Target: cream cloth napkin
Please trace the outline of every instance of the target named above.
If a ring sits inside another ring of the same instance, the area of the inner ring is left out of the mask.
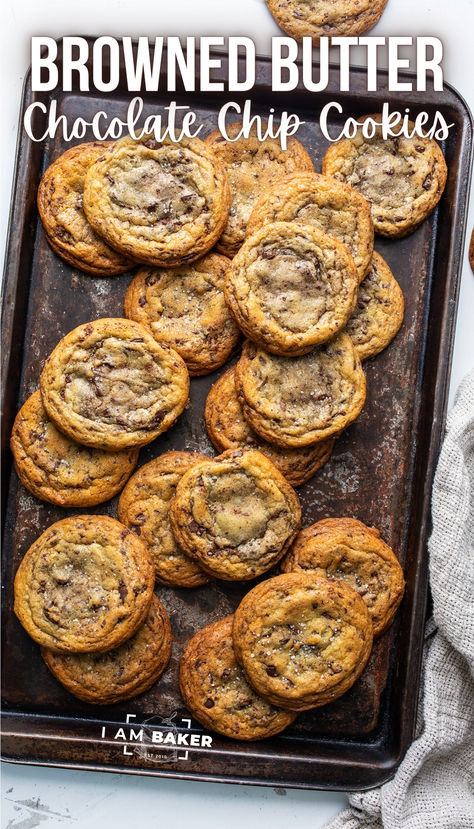
[[[434,614],[426,628],[423,676],[417,726],[417,737],[408,750],[393,780],[376,789],[350,795],[350,806],[327,825],[328,829],[474,829],[474,472],[474,369],[465,378],[457,394],[455,405],[448,418],[446,435],[439,459],[432,492],[432,533],[429,542],[429,569]]]

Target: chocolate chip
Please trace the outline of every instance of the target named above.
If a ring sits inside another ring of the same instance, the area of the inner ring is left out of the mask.
[[[267,675],[274,677],[278,676],[278,672],[275,666],[274,665],[271,665],[267,666],[266,671]]]
[[[149,428],[152,429],[160,425],[164,418],[166,413],[164,410],[159,410],[155,415],[149,424]]]
[[[123,581],[119,582],[118,592],[119,592],[122,604],[123,604],[128,593],[127,587],[126,586]]]
[[[161,148],[163,145],[162,143],[157,141],[154,139],[148,139],[144,144],[147,148],[152,149],[152,150]]]
[[[213,707],[214,707],[214,701],[210,698],[209,698],[205,701],[204,706],[205,708],[210,709]]]
[[[423,189],[427,190],[427,191],[431,188],[432,180],[431,176],[429,173],[424,180],[422,185]]]

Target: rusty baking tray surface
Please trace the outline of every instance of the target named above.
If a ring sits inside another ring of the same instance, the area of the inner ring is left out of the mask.
[[[393,241],[376,238],[376,248],[387,260],[404,290],[407,312],[401,332],[386,351],[366,364],[368,400],[360,418],[340,438],[330,462],[300,490],[304,526],[326,516],[350,515],[377,526],[404,564],[408,588],[394,627],[377,642],[365,673],[347,695],[329,706],[304,713],[282,736],[247,744],[208,734],[186,713],[177,690],[177,663],[184,644],[198,628],[231,612],[250,585],[218,583],[194,590],[156,588],[172,617],[174,645],[171,667],[152,690],[130,702],[104,707],[89,706],[73,698],[54,680],[42,662],[37,645],[28,637],[12,613],[12,584],[17,565],[33,540],[52,522],[72,512],[39,502],[19,485],[8,453],[8,435],[18,407],[37,386],[43,361],[61,337],[79,323],[103,316],[119,316],[130,275],[104,279],[91,278],[63,263],[49,248],[35,208],[36,189],[44,169],[69,146],[61,138],[34,144],[20,131],[4,289],[3,410],[4,490],[3,633],[3,757],[13,761],[186,778],[317,788],[363,790],[391,777],[413,737],[427,591],[426,552],[430,488],[444,422],[472,152],[472,125],[468,110],[455,91],[402,94],[365,92],[363,70],[351,69],[351,93],[337,92],[338,72],[332,69],[328,92],[315,96],[301,88],[288,95],[271,93],[269,61],[258,58],[257,82],[252,94],[253,111],[265,115],[271,107],[298,113],[305,122],[297,134],[319,168],[327,143],[319,131],[319,111],[328,101],[339,100],[346,116],[378,111],[387,98],[393,108],[410,106],[412,112],[441,110],[454,129],[443,148],[449,168],[448,186],[436,212],[409,238]],[[140,452],[140,464],[173,447],[215,454],[204,429],[203,411],[205,396],[220,371],[209,377],[192,379],[191,402],[174,428]],[[58,100],[58,114],[88,119],[98,109],[123,117],[130,97],[124,86],[111,96],[79,92],[32,94],[29,77],[25,83],[22,111],[32,102]],[[215,129],[218,109],[230,98],[240,100],[236,93],[186,95],[179,91],[171,97],[195,110],[207,133]],[[169,103],[165,94],[144,96],[146,115]],[[116,514],[116,499],[86,512]]]

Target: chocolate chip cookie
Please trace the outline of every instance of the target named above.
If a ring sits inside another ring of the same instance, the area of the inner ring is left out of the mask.
[[[159,678],[168,664],[172,647],[172,638],[170,622],[165,609],[157,597],[153,595],[149,611],[144,623],[133,636],[120,646],[104,653],[60,654],[42,647],[41,654],[48,668],[60,683],[74,696],[86,702],[99,705],[110,704],[130,699],[148,690]]]
[[[85,175],[88,169],[112,146],[112,142],[97,142],[81,144],[66,151],[47,168],[40,182],[37,198],[38,209],[48,241],[55,252],[71,265],[93,275],[102,276],[111,276],[125,272],[134,264],[131,259],[119,253],[108,245],[101,237],[96,234],[87,220],[83,208],[83,195]]]
[[[282,572],[311,572],[318,578],[329,578],[344,582],[357,591],[366,604],[372,621],[374,636],[378,636],[391,624],[404,593],[404,579],[402,569],[393,551],[381,538],[378,530],[352,518],[329,518],[318,522],[300,532],[290,550],[281,563]]]
[[[345,331],[350,335],[360,359],[364,360],[376,355],[386,348],[398,332],[403,322],[404,310],[404,300],[402,291],[385,260],[374,251],[369,271],[360,286],[356,307],[346,326]]]
[[[174,350],[159,344],[143,326],[133,321],[118,318],[96,320],[79,326],[64,337],[46,360],[40,383],[43,404],[49,416],[58,428],[72,439],[87,446],[109,450],[116,450],[145,445],[171,427],[184,408],[188,399],[189,377],[184,361]]]
[[[200,568],[198,564],[183,552],[174,538],[169,521],[169,507],[177,486],[183,475],[196,463],[206,461],[207,457],[198,453],[171,451],[163,454],[143,466],[132,476],[120,497],[118,507],[119,520],[139,536],[151,554],[155,567],[156,580],[161,584],[183,587],[195,587],[208,583],[212,578]]]
[[[147,550],[137,536],[112,517],[98,515],[79,515],[61,520],[51,525],[30,547],[17,570],[14,586],[15,596],[14,611],[23,626],[32,638],[41,645],[55,651],[66,652],[104,652],[116,647],[131,637],[143,623],[148,613],[153,593],[154,577],[153,565]]]
[[[122,489],[137,464],[139,450],[133,449],[111,452],[81,446],[60,432],[49,418],[42,403],[39,389],[25,402],[16,417],[11,436],[10,444],[18,476],[22,484],[38,498],[63,507],[84,507],[99,504],[111,498]]]
[[[372,138],[364,138],[360,129],[355,137],[336,142],[329,147],[323,160],[322,172],[349,184],[371,203],[371,211],[376,233],[390,237],[403,237],[414,231],[418,226],[435,208],[443,192],[447,176],[447,167],[441,150],[435,140],[415,136],[411,138],[401,137],[383,139],[380,114],[359,118],[361,124],[370,118],[378,124]],[[414,124],[410,122],[410,130],[414,129]]]
[[[359,282],[364,278],[370,264],[374,241],[374,230],[368,202],[351,187],[333,178],[316,173],[306,172],[287,177],[278,181],[261,196],[254,207],[247,225],[247,236],[251,235],[257,230],[274,222],[290,222],[315,228],[328,236],[334,237],[348,248],[354,260],[357,270]]]
[[[146,134],[142,139],[134,141],[130,136],[120,140],[88,169],[84,186],[84,209],[88,220],[96,232],[118,251],[141,262],[158,266],[173,266],[198,259],[211,249],[219,237],[227,220],[230,204],[230,191],[224,167],[209,147],[198,138],[188,139],[175,143],[168,139],[161,142]]]
[[[180,480],[170,507],[170,518],[172,530],[179,544],[192,558],[196,559],[204,570],[217,578],[229,581],[236,581],[254,578],[270,569],[284,554],[298,531],[301,515],[298,496],[275,466],[260,452],[251,449],[226,452],[215,459],[196,464]]]
[[[236,658],[243,667],[248,680],[255,690],[271,703],[289,710],[299,711],[323,705],[339,697],[349,689],[361,673],[369,657],[373,641],[372,624],[366,605],[356,591],[341,582],[315,578],[312,574],[288,573],[262,582],[252,589],[242,600],[235,613],[233,627],[233,639]]]
[[[134,277],[126,294],[124,305],[124,315],[141,323],[147,327],[157,341],[171,346],[179,353],[186,363],[191,376],[208,374],[225,363],[231,355],[240,339],[240,331],[226,304],[223,291],[226,271],[230,265],[230,260],[223,256],[211,253],[198,261],[172,269],[141,268]]]
[[[298,486],[310,479],[328,460],[333,450],[335,439],[329,438],[311,446],[298,448],[285,448],[273,445],[261,439],[251,428],[245,419],[237,395],[235,384],[235,367],[230,367],[215,383],[207,396],[205,410],[205,418],[208,434],[217,450],[221,452],[238,449],[253,448],[261,452],[278,468],[292,486]]]
[[[290,136],[286,150],[282,149],[279,140],[270,138],[260,141],[254,127],[247,138],[237,137],[242,130],[242,122],[228,126],[227,131],[230,141],[226,140],[219,131],[215,131],[205,139],[205,143],[210,147],[225,167],[229,181],[231,193],[231,204],[229,216],[217,246],[218,250],[230,257],[234,256],[244,240],[247,222],[256,201],[267,188],[277,180],[287,175],[300,171],[313,171],[314,167],[310,157],[298,140]]]
[[[244,345],[241,358],[237,364],[235,378],[238,397],[245,417],[254,431],[263,439],[284,447],[296,447],[307,446],[336,435],[357,418],[365,402],[366,388],[365,377],[351,338],[343,331],[329,342],[300,357],[282,357],[271,354],[247,340]]]
[[[280,732],[294,721],[296,714],[274,707],[256,693],[248,683],[242,669],[236,661],[233,648],[232,637],[233,616],[229,616],[200,630],[187,644],[180,663],[179,683],[182,697],[191,714],[205,727],[229,737],[241,740],[254,740],[272,736]]]
[[[347,36],[358,35],[368,31],[376,25],[384,10],[387,0],[265,0],[270,11],[279,26],[289,35],[300,42],[304,36],[311,36],[314,45],[318,47],[321,36]]]
[[[225,285],[225,298],[242,331],[254,342],[274,354],[292,356],[305,354],[316,346],[330,339],[345,326],[355,306],[358,288],[358,276],[353,259],[345,245],[313,228],[289,222],[277,222],[262,227],[246,240],[234,258],[227,273]]]

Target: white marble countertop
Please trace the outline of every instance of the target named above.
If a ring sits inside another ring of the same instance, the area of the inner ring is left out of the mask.
[[[7,829],[32,829],[40,824],[50,827],[69,825],[91,829],[107,826],[124,829],[136,820],[143,829],[164,825],[165,820],[177,829],[190,826],[199,829],[225,825],[231,829],[244,825],[249,829],[283,829],[296,823],[318,829],[346,804],[346,796],[339,793],[212,784],[104,773],[87,772],[2,763],[2,828]],[[22,83],[29,63],[30,36],[37,35],[58,37],[69,34],[150,36],[163,35],[247,35],[252,37],[260,54],[269,54],[271,36],[281,34],[262,0],[239,0],[234,4],[213,0],[152,0],[109,0],[100,4],[95,0],[67,3],[62,0],[4,0],[0,84],[3,109],[0,178],[0,244],[3,252],[7,227]],[[474,111],[474,63],[472,55],[472,33],[474,26],[474,0],[452,0],[448,8],[445,0],[390,0],[382,18],[371,34],[388,35],[432,35],[440,37],[444,45],[444,76],[461,94]],[[466,244],[451,381],[451,399],[462,377],[474,364],[474,337],[472,331],[474,300],[474,277],[468,266]],[[474,205],[471,200],[468,225],[469,233],[474,223]]]

